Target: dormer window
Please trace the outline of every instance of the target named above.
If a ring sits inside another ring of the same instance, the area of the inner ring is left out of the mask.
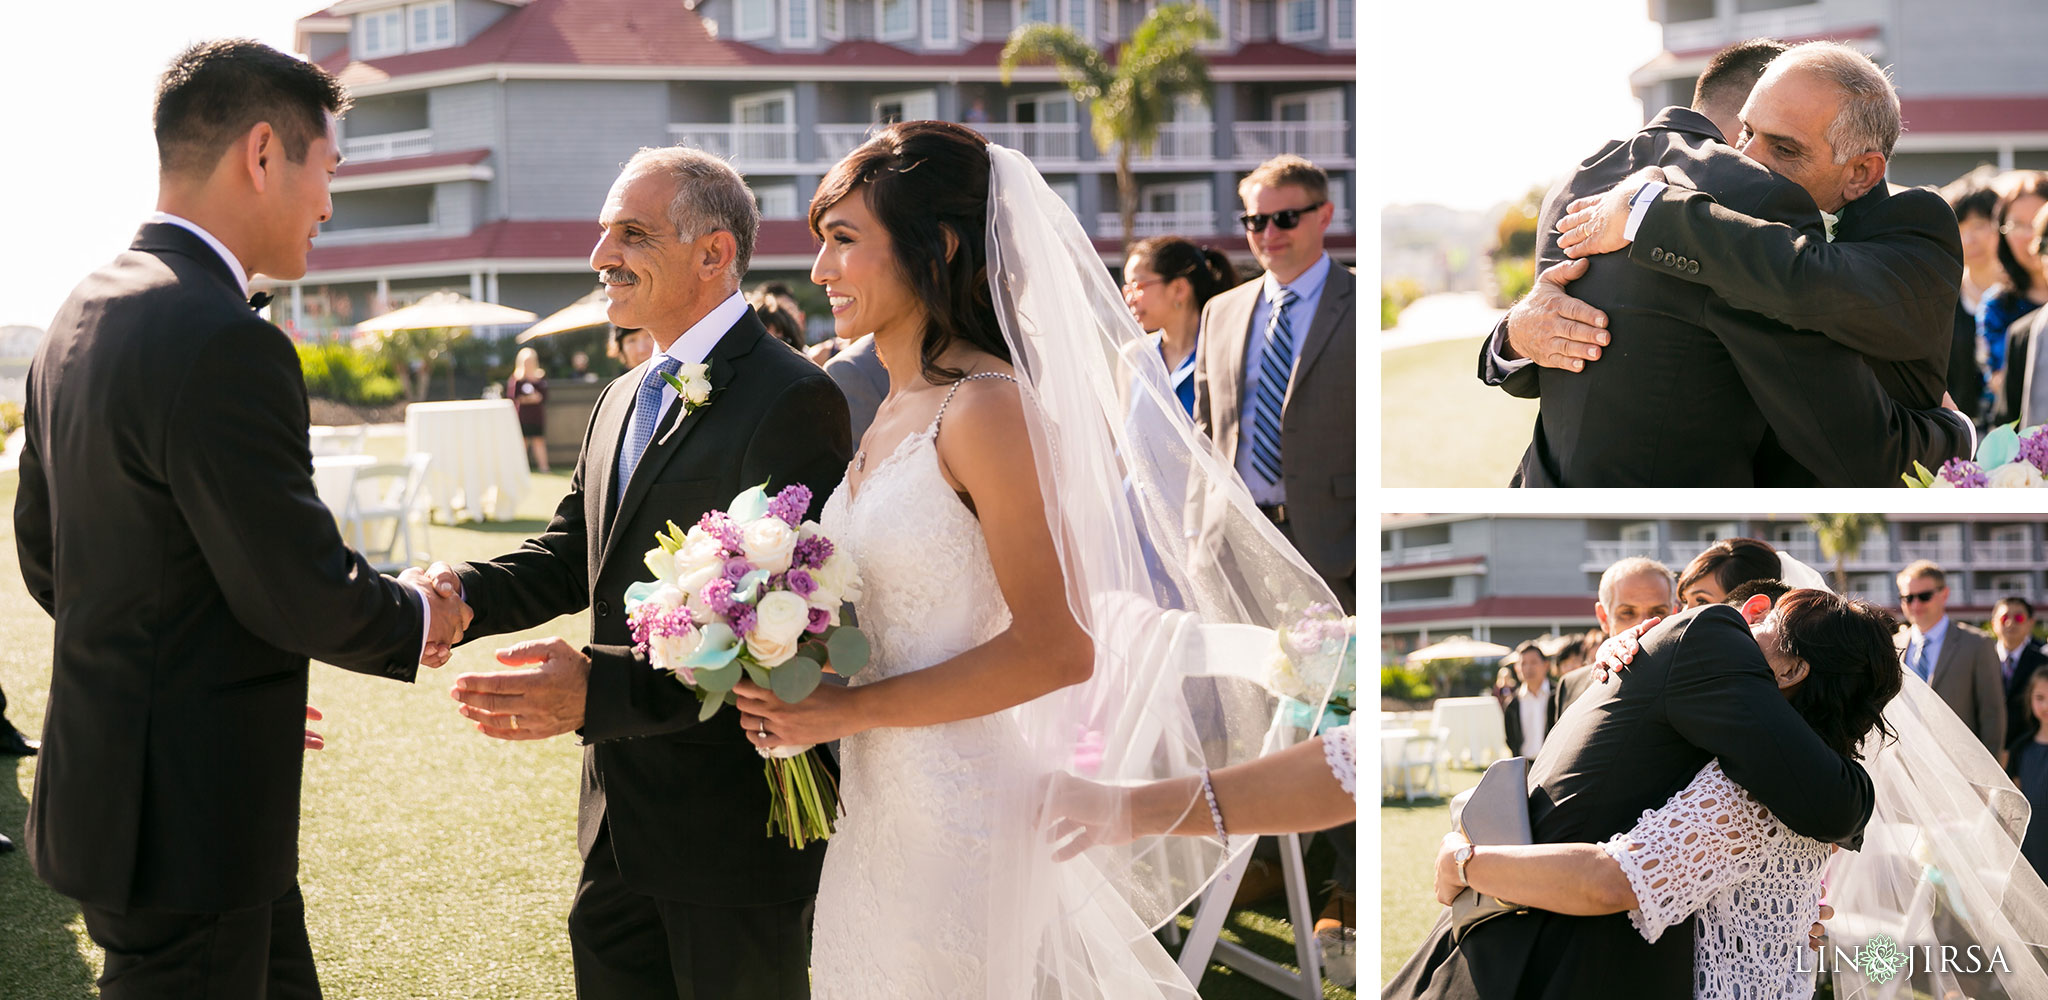
[[[429,0],[425,2],[395,6],[362,14],[358,19],[356,49],[359,58],[374,59],[421,51],[451,47],[458,43],[454,22],[454,0]]]

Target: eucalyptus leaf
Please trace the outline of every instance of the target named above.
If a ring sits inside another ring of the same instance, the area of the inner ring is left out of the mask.
[[[767,514],[769,500],[764,484],[750,489],[736,496],[726,512],[735,520],[743,525],[759,519]]]
[[[696,672],[697,683],[700,688],[718,695],[729,693],[742,675],[742,663],[732,662],[722,667],[714,669],[701,669]]]
[[[867,638],[858,628],[851,626],[839,626],[827,633],[826,638],[830,662],[835,672],[844,677],[852,677],[868,664],[871,654],[870,644]]]
[[[779,665],[770,672],[771,681],[770,690],[782,701],[790,703],[800,702],[811,694],[819,685],[822,675],[822,668],[818,662],[799,656],[790,659]]]
[[[715,715],[724,704],[724,699],[722,694],[707,691],[702,694],[703,700],[699,710],[698,722],[707,721]]]
[[[771,688],[771,672],[766,668],[747,660],[740,660],[746,676],[755,684],[763,688]]]

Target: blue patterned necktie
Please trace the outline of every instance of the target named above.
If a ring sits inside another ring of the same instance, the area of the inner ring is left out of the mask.
[[[1258,359],[1258,380],[1253,400],[1250,441],[1253,465],[1267,481],[1277,486],[1282,483],[1281,448],[1281,426],[1285,399],[1295,356],[1295,341],[1287,313],[1296,296],[1292,290],[1283,286],[1273,304],[1272,312]]]
[[[1929,671],[1927,667],[1927,637],[1923,634],[1918,638],[1913,647],[1911,669],[1924,681],[1929,680]]]
[[[665,353],[644,377],[635,399],[632,428],[620,457],[618,481],[621,495],[631,482],[631,478],[654,432],[658,420],[664,384],[663,375],[672,375],[680,369],[680,361]]]

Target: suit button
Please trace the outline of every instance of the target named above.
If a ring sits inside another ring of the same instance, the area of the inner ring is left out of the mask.
[[[1698,273],[1700,269],[1698,260],[1688,261],[1687,268],[1688,273]]]
[[[1655,248],[1651,251],[1650,260],[1654,263],[1661,263],[1664,261],[1666,254],[1662,248]]]
[[[609,603],[601,599],[596,602],[594,610],[598,617],[607,617],[610,612]]]

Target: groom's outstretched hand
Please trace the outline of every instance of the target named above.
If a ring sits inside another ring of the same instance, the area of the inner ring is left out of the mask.
[[[396,579],[417,589],[428,603],[433,615],[420,663],[431,668],[437,668],[445,664],[452,655],[453,646],[461,641],[462,635],[474,617],[473,611],[466,605],[459,580],[452,568],[444,562],[436,562],[426,569],[408,567]]]
[[[1530,292],[1511,308],[1507,317],[1507,349],[1512,358],[1528,358],[1543,367],[1582,372],[1587,362],[1599,359],[1603,347],[1610,341],[1606,313],[1564,292],[1564,286],[1584,275],[1590,266],[1585,260],[1561,262],[1544,269],[1537,277]]]
[[[560,638],[523,642],[497,652],[499,662],[527,669],[490,673],[471,673],[458,676],[450,695],[461,703],[458,712],[475,723],[480,733],[507,741],[545,739],[580,728],[583,723],[590,662],[585,655]]]

